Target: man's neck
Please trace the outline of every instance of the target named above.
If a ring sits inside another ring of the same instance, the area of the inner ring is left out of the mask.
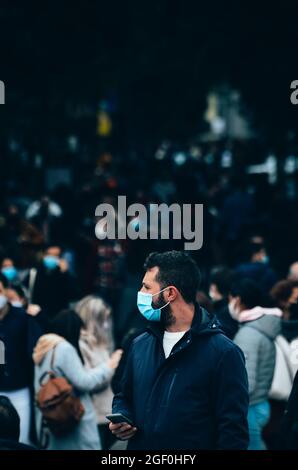
[[[172,312],[176,319],[175,323],[167,327],[166,326],[166,331],[171,332],[183,332],[189,330],[191,326],[193,319],[195,311],[195,307],[194,304],[187,304],[183,303],[182,305],[177,306],[173,312]]]
[[[7,303],[0,311],[0,321],[3,320],[7,313],[8,313],[9,309],[9,305]]]

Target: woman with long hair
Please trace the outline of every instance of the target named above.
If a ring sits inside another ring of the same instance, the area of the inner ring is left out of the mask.
[[[105,363],[114,349],[112,314],[110,306],[100,297],[90,295],[83,298],[76,306],[76,310],[84,324],[84,328],[81,331],[80,342],[79,342],[86,368],[90,368],[98,366]],[[102,443],[103,449],[108,449],[115,439],[109,430],[106,415],[110,413],[112,408],[113,393],[111,387],[111,376],[102,385],[101,389],[92,394],[92,398],[96,413],[98,427]],[[122,350],[117,350],[111,355],[117,367],[122,354]]]
[[[110,359],[94,368],[86,370],[79,344],[79,340],[83,323],[79,316],[73,310],[63,310],[51,322],[49,326],[50,333],[42,336],[37,343],[33,355],[35,366],[35,393],[37,394],[41,387],[41,380],[45,373],[51,370],[58,376],[64,377],[73,387],[75,395],[79,397],[84,409],[84,414],[76,426],[66,434],[61,436],[54,435],[48,428],[44,429],[40,410],[36,408],[36,425],[39,437],[46,432],[47,436],[46,448],[52,450],[85,450],[89,449],[100,450],[101,446],[96,424],[95,411],[89,394],[102,387],[113,375],[116,366],[115,361]]]

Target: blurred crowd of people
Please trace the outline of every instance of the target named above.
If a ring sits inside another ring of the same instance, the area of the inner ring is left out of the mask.
[[[106,415],[111,412],[113,395],[119,388],[129,341],[147,325],[136,308],[136,294],[141,284],[144,260],[150,251],[183,250],[183,240],[98,240],[95,235],[95,210],[98,204],[105,202],[116,206],[118,195],[126,195],[129,202],[138,202],[147,206],[151,203],[204,203],[204,241],[202,249],[191,253],[201,272],[201,287],[196,299],[209,313],[217,316],[223,330],[244,352],[249,381],[250,404],[248,417],[251,449],[280,449],[282,421],[298,367],[298,265],[296,201],[279,185],[270,185],[265,178],[258,180],[248,179],[243,168],[224,168],[200,154],[187,155],[187,159],[167,157],[150,161],[134,158],[123,160],[106,155],[76,187],[59,186],[51,193],[36,196],[34,189],[6,189],[0,208],[0,339],[5,345],[5,358],[0,367],[0,436],[3,448],[14,445],[9,440],[52,449],[109,449],[115,439],[108,429]],[[44,429],[40,412],[34,404],[42,376],[52,366],[64,374],[80,395],[85,411],[77,430],[66,437],[57,437]],[[11,403],[19,415],[20,434],[1,422],[17,419]],[[55,349],[54,367],[51,361]]]

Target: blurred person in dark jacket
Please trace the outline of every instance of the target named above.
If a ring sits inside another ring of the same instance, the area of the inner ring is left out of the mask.
[[[21,307],[12,306],[8,301],[6,294],[7,284],[6,278],[1,274],[0,277],[0,339],[3,355],[0,359],[0,394],[8,397],[16,408],[19,414],[21,422],[21,441],[25,443],[29,443],[31,399],[30,394],[30,389],[33,384],[33,363],[31,358],[34,346],[43,332],[42,324],[38,324],[38,314],[34,317],[30,315]]]
[[[263,291],[264,293],[268,293],[269,291],[277,281],[278,279],[276,274],[270,265],[270,262],[266,248],[263,242],[250,241],[247,247],[247,262],[236,266],[235,271],[238,278],[246,279],[250,279],[257,283]]]
[[[287,450],[298,450],[298,371],[295,377],[294,382],[290,396],[287,404],[285,413],[283,417],[281,426],[280,431],[279,439],[281,444],[279,448]]]
[[[219,329],[215,319],[196,303],[196,295],[200,278],[197,264],[184,252],[173,251],[162,253],[151,253],[145,263],[145,273],[141,290],[138,294],[138,307],[141,313],[151,324],[144,333],[136,337],[131,344],[121,384],[121,390],[113,399],[113,413],[121,413],[133,422],[133,427],[127,423],[110,424],[110,430],[120,439],[129,440],[128,449],[246,449],[248,444],[247,414],[248,406],[248,385],[243,354]]]
[[[4,223],[0,228],[0,246],[5,247],[5,254],[9,253],[11,257],[18,260],[20,265],[24,268],[33,263],[35,260],[37,252],[41,249],[44,242],[44,239],[41,232],[31,223],[22,216],[17,206],[10,204],[6,209],[4,216]]]
[[[229,295],[231,286],[235,276],[233,271],[227,268],[223,267],[219,267],[212,270],[210,278],[210,282],[209,295],[212,300],[213,304],[213,312],[216,316],[220,323],[221,327],[227,336],[231,339],[233,339],[238,329],[238,322],[234,319],[232,317],[229,310]]]
[[[61,310],[68,307],[71,301],[77,299],[80,295],[75,278],[69,272],[68,267],[68,263],[63,259],[61,247],[57,246],[49,246],[44,252],[42,262],[38,265],[37,269],[32,268],[24,282],[29,292],[29,297],[30,303],[39,305],[49,318],[53,317]]]
[[[15,408],[9,399],[5,396],[1,395],[0,398],[0,450],[35,450],[34,448],[23,443],[19,442],[20,434],[20,418]]]
[[[262,439],[262,430],[268,422],[270,417],[270,406],[268,401],[269,393],[273,377],[275,365],[275,340],[280,331],[280,325],[282,313],[280,309],[276,308],[266,308],[262,307],[262,303],[263,299],[262,292],[258,285],[250,279],[241,279],[232,286],[230,297],[230,310],[232,315],[239,322],[240,327],[234,339],[235,344],[239,346],[245,355],[249,386],[249,409],[248,413],[249,435],[249,450],[265,450],[265,445]]]
[[[26,212],[26,218],[38,228],[42,234],[45,243],[52,243],[59,238],[59,234],[61,226],[63,212],[60,206],[56,203],[50,199],[48,195],[44,195],[38,200],[31,203]]]

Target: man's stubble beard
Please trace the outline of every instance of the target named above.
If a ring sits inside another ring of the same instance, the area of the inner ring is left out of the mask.
[[[165,300],[163,296],[163,293],[160,293],[157,300],[154,304],[154,308],[161,308],[161,317],[160,322],[164,329],[168,328],[168,327],[173,325],[176,323],[176,319],[172,312],[171,308],[171,304],[168,304],[168,305],[164,307],[164,306],[167,302]]]
[[[172,313],[170,304],[165,307],[165,308],[161,310],[161,323],[164,328],[165,329],[175,324],[176,323],[176,319],[174,315]]]

